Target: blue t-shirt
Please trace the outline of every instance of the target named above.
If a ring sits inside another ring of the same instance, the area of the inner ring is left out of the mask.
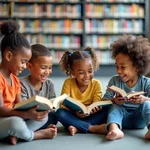
[[[118,75],[114,75],[116,76],[113,76],[110,80],[108,84],[108,86],[110,86],[114,85],[122,89],[127,93],[134,91],[142,91],[146,92],[144,96],[149,97],[150,97],[150,78],[143,76],[141,76],[139,75],[137,83],[133,86],[135,87],[130,88],[126,85],[127,84],[123,82]],[[135,104],[128,102],[124,103],[123,105],[121,105],[127,109],[130,108],[128,109],[133,108],[138,108],[139,106],[139,104]],[[116,93],[113,92],[107,89],[105,94],[104,94],[103,98],[112,98],[114,97]]]

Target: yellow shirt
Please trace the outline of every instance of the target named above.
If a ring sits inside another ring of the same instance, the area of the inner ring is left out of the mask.
[[[63,85],[61,94],[64,94],[65,93],[69,95],[73,98],[79,100],[85,105],[87,106],[93,103],[93,102],[100,101],[102,98],[102,86],[99,80],[93,79],[91,81],[86,90],[82,93],[80,91],[77,86],[76,81],[74,78],[69,78],[65,80]]]

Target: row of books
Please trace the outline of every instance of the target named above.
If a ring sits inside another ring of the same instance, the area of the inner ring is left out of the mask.
[[[88,35],[87,37],[86,35],[85,44],[93,48],[109,49],[111,43],[117,39],[119,37],[117,36],[106,36],[98,35],[100,36],[94,35]]]
[[[134,20],[136,19],[129,20],[125,19],[115,20],[117,19],[113,20],[109,19],[103,20],[95,20],[97,19],[90,20],[86,19],[85,23],[85,27],[86,33],[140,33],[138,34],[143,33],[143,29],[144,23],[142,19]]]
[[[80,0],[13,0],[15,2],[80,2]],[[144,0],[84,0],[87,2],[111,2],[109,3],[114,2],[144,2]],[[10,2],[11,0],[1,0],[3,3],[3,1],[6,2]]]
[[[83,21],[79,20],[74,20],[66,19],[64,20],[18,20],[18,22],[20,26],[20,32],[25,33],[27,32],[32,33],[40,33],[38,32],[47,33],[60,33],[58,34],[65,33],[79,33],[83,32]]]
[[[107,17],[105,16],[114,17],[144,17],[144,6],[138,4],[132,3],[134,4],[126,4],[128,5],[120,4],[110,4],[112,5],[106,4],[92,4],[88,3],[90,4],[86,4],[86,17]]]
[[[15,2],[79,2],[81,0],[13,0]],[[3,1],[8,1],[8,2],[12,0],[2,0]]]
[[[86,2],[111,2],[109,3],[114,2],[144,2],[144,0],[86,0]]]
[[[97,50],[95,51],[98,59],[99,64],[114,64],[114,60],[111,58],[111,54],[109,50],[105,51]],[[53,58],[53,62],[54,64],[58,64],[61,58],[64,53],[64,51],[59,51],[51,50]],[[67,49],[70,50],[72,49]]]
[[[9,14],[9,5],[5,3],[3,5],[0,1],[0,17],[3,17],[7,16],[8,18]]]
[[[36,4],[27,4],[29,5],[23,4],[11,4],[13,5],[11,13],[12,18],[13,17],[53,17],[57,18],[66,17],[77,18],[82,17],[81,8],[83,7],[79,4],[74,5],[68,4],[56,4],[58,5],[52,4],[38,4],[34,3]],[[86,17],[94,17],[96,18],[109,16],[110,17],[137,17],[144,18],[144,8],[142,5],[134,4],[134,3],[130,5],[116,4],[110,4],[112,5],[106,4],[92,4],[88,3],[90,4],[86,4],[85,9],[86,9],[85,13]],[[4,3],[0,3],[0,12],[1,12],[0,16],[9,16],[9,8],[8,4]]]
[[[54,35],[56,36],[48,35],[34,35],[29,34],[25,35],[29,42],[32,44],[40,43],[44,45],[49,48],[61,49],[74,48],[72,49],[80,48],[81,46],[81,37],[79,36],[74,36],[68,35],[70,36],[63,35],[65,36],[60,36]]]
[[[39,43],[43,44],[48,47],[50,48],[61,49],[65,49],[69,48],[76,49],[81,47],[81,38],[80,36],[68,35],[70,36],[62,35],[64,36],[52,35],[34,35],[28,34],[26,35],[25,35],[30,43],[32,44]],[[105,49],[109,49],[110,45],[113,41],[115,41],[118,36],[105,36],[89,35],[85,37],[85,45],[98,49],[97,48]]]
[[[33,3],[35,4],[27,4],[29,5],[23,4],[14,4],[13,9],[11,15],[13,17],[44,17],[54,17],[58,18],[63,17],[67,17],[76,18],[81,17],[81,5],[79,4],[74,5],[68,4],[56,4],[58,5],[52,4],[39,4]]]

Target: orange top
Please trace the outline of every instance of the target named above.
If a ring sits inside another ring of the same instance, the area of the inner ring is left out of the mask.
[[[20,94],[21,90],[20,89],[20,83],[18,78],[12,74],[10,75],[12,83],[11,86],[7,81],[2,75],[1,73],[0,75],[0,93],[2,94],[4,102],[4,106],[7,107],[12,108],[14,104],[16,97],[17,94]]]

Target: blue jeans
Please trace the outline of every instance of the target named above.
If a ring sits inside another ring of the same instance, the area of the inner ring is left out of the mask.
[[[119,127],[121,129],[141,129],[145,127],[146,126],[148,127],[150,124],[150,101],[144,101],[138,108],[132,109],[128,108],[128,109],[122,106],[114,104],[111,107],[108,113],[107,126],[107,131],[109,126],[112,123],[116,123]]]
[[[8,117],[0,118],[0,140],[6,138],[10,136],[14,136],[18,138],[26,141],[30,141],[33,140],[34,136],[34,131],[38,130],[40,128],[47,122],[48,118],[47,116],[43,121],[39,121],[29,120],[30,119],[25,120],[19,117],[13,116],[15,117]]]
[[[43,125],[39,130],[41,129],[45,129],[47,127],[51,124],[55,124],[56,125],[58,121],[57,122],[56,113],[54,112],[50,112],[48,115],[48,120],[45,125],[44,123],[44,127]]]
[[[56,114],[57,118],[57,120],[61,122],[65,128],[67,128],[71,125],[75,127],[81,132],[87,133],[90,125],[99,125],[105,123],[106,123],[107,119],[108,109],[108,107],[104,107],[102,110],[96,113],[84,118],[80,118],[70,111],[65,109],[61,109],[61,108],[57,110]]]

